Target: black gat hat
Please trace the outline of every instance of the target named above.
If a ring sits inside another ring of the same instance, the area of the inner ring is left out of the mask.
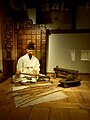
[[[34,43],[32,42],[30,42],[27,47],[27,49],[31,50],[35,50]]]

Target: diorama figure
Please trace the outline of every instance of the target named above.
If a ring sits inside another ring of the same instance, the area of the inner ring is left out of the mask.
[[[40,70],[40,65],[39,61],[34,55],[35,48],[33,43],[31,42],[30,42],[26,49],[27,53],[18,59],[17,65],[16,68],[16,73],[12,78],[13,82],[15,83],[19,82],[23,83],[30,82],[36,82],[37,81]]]

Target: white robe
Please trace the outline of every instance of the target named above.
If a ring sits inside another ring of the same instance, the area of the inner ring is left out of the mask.
[[[32,55],[32,56],[31,60],[28,55],[28,54],[23,55],[25,56],[20,57],[17,63],[17,65],[16,69],[20,71],[21,73],[34,74],[35,74],[35,71],[38,71],[39,73],[40,69],[40,65],[39,61],[36,57]],[[30,81],[26,79],[25,76],[27,77],[31,77],[27,75],[20,74],[19,78],[18,76],[17,78],[15,74],[13,77],[13,80],[17,82],[24,81],[25,82]],[[34,82],[36,78],[32,78],[32,79]]]
[[[32,56],[31,60],[28,55],[27,53],[26,55],[25,55],[20,58],[19,59],[17,65],[17,70],[18,70],[22,73],[33,73],[35,71],[40,71],[40,65],[39,61],[36,57],[32,55]]]

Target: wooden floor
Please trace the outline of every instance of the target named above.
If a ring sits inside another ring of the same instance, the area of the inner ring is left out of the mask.
[[[88,75],[84,75],[80,76],[82,80],[81,83],[81,85],[79,86],[67,88],[58,87],[62,89],[59,91],[61,91],[67,95],[68,95],[68,97],[64,99],[56,100],[51,102],[41,103],[33,106],[23,107],[16,107],[15,105],[14,98],[12,96],[13,93],[9,91],[11,91],[12,86],[16,86],[14,84],[10,83],[11,78],[9,78],[0,84],[0,120],[90,120],[90,76]],[[60,83],[58,82],[59,78],[58,77],[57,79],[53,79],[53,80],[56,84],[56,85]]]

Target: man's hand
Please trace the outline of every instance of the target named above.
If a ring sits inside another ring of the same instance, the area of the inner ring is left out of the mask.
[[[18,69],[16,72],[16,75],[20,75],[20,71]]]

